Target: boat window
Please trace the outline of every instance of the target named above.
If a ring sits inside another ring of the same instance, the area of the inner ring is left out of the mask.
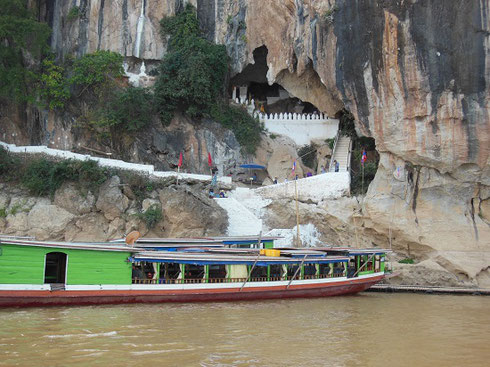
[[[306,277],[310,277],[310,278],[316,275],[316,269],[315,264],[306,264],[304,267],[304,276]]]
[[[203,265],[200,265],[186,264],[185,271],[185,279],[200,279],[204,278],[205,274],[205,270]]]
[[[163,267],[164,274],[163,278],[172,279],[176,279],[179,277],[180,271],[180,267],[178,263],[167,263],[162,267],[161,268],[161,272]]]
[[[64,284],[65,282],[67,256],[65,253],[57,252],[46,253],[45,264],[45,270],[44,283],[48,284],[51,283],[60,283]]]
[[[270,265],[270,280],[281,280],[281,279],[283,275],[283,269],[282,265]]]
[[[330,264],[320,264],[319,267],[319,275],[328,275],[330,272]]]
[[[339,276],[343,275],[344,271],[344,266],[342,262],[335,262],[337,263],[333,263],[333,275],[335,276]]]
[[[296,272],[299,266],[297,265],[288,265],[288,271],[287,273],[288,277],[293,277]],[[298,271],[297,278],[299,278],[299,273]]]
[[[266,278],[267,276],[267,266],[255,266],[251,274],[251,278]]]
[[[209,279],[222,279],[226,278],[226,269],[225,265],[221,265],[217,264],[218,265],[209,265]]]

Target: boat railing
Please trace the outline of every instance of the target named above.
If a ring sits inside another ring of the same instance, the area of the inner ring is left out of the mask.
[[[177,279],[171,278],[149,279],[132,278],[132,284],[187,284],[210,283],[240,283],[245,282],[248,278],[197,278]],[[336,278],[345,276],[342,271],[338,273],[321,274],[311,275],[305,275],[302,277],[297,276],[294,280],[299,280],[303,279],[307,280],[314,279]],[[294,279],[292,275],[288,276],[281,276],[259,277],[253,277],[248,280],[248,282],[260,282],[283,281]]]

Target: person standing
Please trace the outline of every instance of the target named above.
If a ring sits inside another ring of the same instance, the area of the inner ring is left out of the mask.
[[[335,159],[334,162],[335,172],[339,172],[339,167],[340,169],[339,161],[338,163]]]
[[[327,173],[326,172],[325,167],[322,165],[321,168],[321,174]]]

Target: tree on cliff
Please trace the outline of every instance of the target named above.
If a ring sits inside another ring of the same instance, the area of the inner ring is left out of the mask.
[[[195,8],[188,3],[183,11],[172,17],[168,17],[161,20],[161,29],[163,37],[168,39],[168,50],[159,68],[157,81],[155,85],[155,102],[163,123],[169,124],[176,110],[178,110],[193,118],[212,118],[231,130],[243,148],[246,153],[254,153],[257,146],[260,142],[260,134],[263,129],[259,121],[253,118],[242,108],[229,106],[225,93],[225,89],[229,59],[224,46],[215,44],[202,37]]]
[[[36,21],[34,15],[27,7],[28,0],[0,0],[0,96],[5,97],[19,101],[23,101],[31,99],[28,89],[29,84],[36,80],[35,70],[38,66],[38,62],[43,52],[47,51],[49,47],[47,42],[51,31],[48,25]]]
[[[162,35],[169,38],[168,51],[159,68],[159,77],[155,86],[155,96],[160,109],[161,116],[164,123],[169,123],[175,110],[179,109],[191,117],[209,116],[211,108],[221,96],[228,68],[228,58],[224,46],[214,44],[201,37],[197,18],[194,7],[188,4],[184,11],[175,16],[162,19],[161,24]]]

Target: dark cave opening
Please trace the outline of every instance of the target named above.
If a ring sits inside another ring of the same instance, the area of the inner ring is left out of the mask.
[[[339,119],[339,130],[341,135],[347,136],[352,139],[350,168],[351,174],[351,193],[355,195],[360,194],[364,194],[367,192],[369,185],[374,178],[379,164],[379,154],[376,149],[376,143],[374,137],[359,136],[355,127],[355,119],[351,112],[344,108],[335,114],[335,118]],[[365,159],[363,159],[363,152],[366,152]]]
[[[262,46],[257,48],[253,51],[254,63],[246,66],[242,72],[231,78],[230,82],[229,97],[242,103],[245,101],[254,101],[256,110],[267,113],[319,113],[318,108],[309,102],[303,102],[298,98],[291,96],[287,90],[277,83],[269,85],[267,78],[268,67],[267,64],[267,58],[268,50],[266,46]]]

